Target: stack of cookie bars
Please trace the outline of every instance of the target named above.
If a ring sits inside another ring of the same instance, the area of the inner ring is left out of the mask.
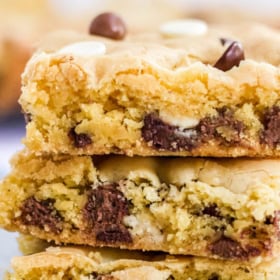
[[[0,184],[0,223],[5,229],[19,232],[50,242],[50,248],[40,253],[14,258],[11,263],[15,271],[6,277],[15,280],[49,279],[118,280],[138,279],[163,280],[280,280],[280,162],[277,158],[280,154],[280,33],[263,26],[249,23],[231,26],[208,26],[204,22],[193,20],[170,22],[163,25],[157,34],[127,34],[123,20],[114,14],[106,13],[95,18],[91,24],[90,35],[85,35],[63,32],[50,36],[32,57],[25,69],[20,103],[27,119],[26,149],[12,159],[12,171]]]

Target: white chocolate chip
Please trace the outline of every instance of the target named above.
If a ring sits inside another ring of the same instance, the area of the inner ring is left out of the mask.
[[[90,41],[86,41],[84,42],[80,42],[71,44],[64,47],[58,51],[58,54],[70,54],[78,56],[85,57],[97,55],[101,55],[106,53],[106,46],[102,42]]]
[[[196,127],[194,126],[198,125],[199,121],[198,119],[189,117],[177,116],[176,115],[165,112],[160,112],[159,115],[161,119],[162,120],[170,125],[177,126],[181,129],[186,129]]]
[[[268,178],[267,172],[259,170],[261,171],[243,172],[235,174],[232,175],[231,181],[229,185],[226,187],[234,193],[242,193],[246,192],[247,188],[251,186],[256,185],[256,183],[261,182]]]
[[[231,177],[231,174],[230,169],[224,167],[224,166],[217,163],[216,162],[207,160],[202,168],[199,173],[198,180],[212,186],[218,186],[227,187]]]
[[[160,28],[160,32],[164,35],[170,37],[182,36],[186,35],[195,36],[201,36],[207,33],[208,29],[208,27],[207,23],[201,20],[195,19],[187,19],[183,20],[178,20],[167,22],[161,25]]]
[[[160,182],[158,177],[156,173],[156,161],[152,158],[130,157],[122,157],[120,161],[120,157],[114,157],[100,164],[99,169],[99,177],[102,181],[107,182],[118,182],[124,179],[128,179],[137,182],[142,180],[140,179],[144,179],[150,182],[154,186],[160,186]]]
[[[185,184],[189,184],[192,180],[197,180],[198,178],[199,171],[204,164],[204,160],[196,158],[182,158],[172,159],[166,158],[168,159],[161,159],[161,163],[157,171],[160,177],[160,180],[168,184],[172,184],[177,186],[181,186]]]

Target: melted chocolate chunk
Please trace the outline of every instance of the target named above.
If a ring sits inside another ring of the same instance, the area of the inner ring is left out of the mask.
[[[218,274],[215,273],[211,275],[208,279],[209,280],[219,280],[220,278]]]
[[[180,129],[179,127],[170,125],[161,120],[156,113],[151,113],[145,116],[144,120],[144,124],[141,130],[143,139],[154,148],[161,151],[167,150],[171,151],[186,150],[190,151],[214,138],[219,144],[226,145],[237,145],[242,142],[241,135],[245,129],[244,124],[240,121],[234,119],[233,113],[225,108],[221,108],[216,111],[218,111],[218,115],[213,117],[206,117],[202,119],[196,127],[189,129]]]
[[[242,143],[241,135],[245,129],[244,125],[241,121],[235,120],[232,111],[228,110],[225,108],[221,108],[217,110],[219,115],[215,117],[207,117],[201,120],[198,126],[198,131],[201,136],[202,142],[207,142],[210,140],[214,139],[218,141],[224,145],[229,144],[233,145]],[[222,129],[226,129],[226,136],[223,135]]]
[[[129,232],[126,227],[120,224],[103,224],[96,228],[96,240],[102,242],[106,244],[123,243],[129,243],[132,241],[131,236]]]
[[[101,14],[94,18],[90,25],[89,32],[90,34],[95,35],[101,36],[117,40],[123,39],[125,37],[126,33],[126,26],[123,20],[117,15],[113,13],[106,12]]]
[[[19,219],[22,223],[26,225],[30,225],[38,227],[41,229],[45,229],[47,227],[52,233],[59,234],[62,230],[62,223],[63,219],[59,212],[54,208],[54,204],[55,200],[54,199],[50,199],[39,201],[32,196],[24,201],[21,207],[21,215]]]
[[[205,207],[202,212],[203,215],[208,215],[213,217],[222,218],[222,217],[218,208],[216,204],[212,204],[210,205]]]
[[[246,251],[248,254],[248,256],[252,257],[256,257],[260,255],[261,253],[260,249],[256,247],[250,245],[246,245],[245,247]]]
[[[158,117],[156,113],[152,113],[145,116],[144,121],[144,125],[142,128],[142,136],[146,142],[151,143],[153,147],[159,150],[163,150],[176,151],[183,149],[184,150],[191,150],[197,146],[198,144],[197,132],[193,129],[187,129],[181,132],[178,127],[170,125],[164,122]]]
[[[239,66],[240,62],[245,59],[244,53],[242,45],[238,42],[234,41],[235,42],[232,42],[215,64],[214,67],[219,69],[223,71],[227,71],[234,67],[235,66]]]
[[[273,106],[273,107],[267,110],[264,115],[263,122],[263,131],[261,132],[260,139],[261,143],[266,144],[270,147],[275,148],[279,143],[280,145],[280,107],[276,106]]]
[[[68,135],[70,139],[73,143],[76,148],[83,148],[91,144],[92,144],[92,140],[91,140],[90,136],[84,133],[77,134],[75,131],[75,128],[71,128],[68,134]]]
[[[243,248],[240,243],[227,237],[223,236],[221,238],[213,243],[209,246],[211,253],[225,259],[232,259],[247,260],[250,256],[254,257],[260,255],[261,253],[259,249],[255,247],[247,245],[246,248]]]
[[[131,243],[132,239],[130,234],[127,228],[122,223],[124,216],[129,215],[128,202],[122,193],[113,185],[106,185],[98,187],[97,189],[89,191],[88,196],[88,201],[85,206],[84,211],[84,218],[87,223],[89,231],[95,235],[96,240],[107,244],[122,243]]]

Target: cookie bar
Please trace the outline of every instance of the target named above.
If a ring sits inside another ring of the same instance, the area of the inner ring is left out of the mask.
[[[175,158],[107,156],[100,157],[80,156],[52,156],[36,157],[28,152],[24,151],[13,158],[13,171],[0,183],[0,225],[9,230],[14,230],[58,243],[66,243],[96,246],[104,246],[167,252],[174,254],[186,254],[224,259],[247,260],[257,258],[271,258],[279,252],[280,236],[280,200],[279,193],[280,187],[279,160],[211,160],[191,158]]]
[[[280,42],[279,32],[258,24],[212,25],[199,25],[199,35],[180,35],[174,30],[175,26],[169,23],[161,28],[161,32],[150,34],[129,34],[121,40],[114,40],[94,35],[85,35],[63,32],[50,36],[41,46],[29,62],[23,75],[23,91],[20,101],[23,111],[30,117],[24,142],[28,148],[39,153],[43,152],[91,155],[113,153],[131,155],[159,155],[232,157],[241,156],[280,156],[280,94],[279,73],[280,53],[277,47]]]
[[[12,259],[12,265],[14,272],[7,274],[7,280],[35,280],[40,279],[45,280],[49,279],[56,280],[64,279],[87,280],[132,280],[130,279],[145,280],[189,280],[230,280],[234,279],[247,280],[278,280],[280,275],[279,270],[279,260],[275,259],[269,262],[258,263],[252,264],[240,261],[234,262],[229,261],[213,260],[195,257],[172,256],[160,253],[144,253],[111,249],[95,249],[84,247],[50,247],[44,252],[22,257],[16,257]]]

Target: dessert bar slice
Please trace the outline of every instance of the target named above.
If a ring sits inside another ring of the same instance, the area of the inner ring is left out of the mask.
[[[73,280],[129,280],[133,279],[142,280],[202,280],[230,280],[234,279],[245,280],[278,280],[280,276],[279,267],[279,260],[275,259],[269,262],[255,263],[250,263],[239,261],[234,262],[230,261],[214,260],[196,257],[173,256],[160,253],[142,253],[134,251],[123,251],[115,249],[95,249],[88,247],[50,247],[46,251],[32,255],[20,257],[16,257],[12,259],[12,266],[14,271],[7,275],[7,280],[49,280],[47,279],[58,280],[64,279]]]
[[[132,155],[161,155],[230,157],[243,156],[280,156],[280,88],[279,77],[280,52],[277,47],[280,42],[280,32],[254,23],[229,26],[222,25],[206,26],[199,35],[182,35],[165,36],[171,29],[163,25],[162,33],[144,34],[130,34],[122,40],[113,40],[99,36],[76,34],[63,32],[49,37],[42,45],[29,62],[23,75],[23,86],[20,101],[23,111],[28,115],[27,135],[24,141],[28,148],[39,153],[45,152],[89,155],[114,153]],[[171,31],[176,34],[173,24]]]
[[[41,240],[37,240],[29,236],[20,236],[19,244],[22,250],[24,248],[25,254],[27,249],[29,256],[19,257],[15,257],[12,261],[13,271],[7,275],[7,279],[14,280],[56,279],[111,280],[128,280],[133,279],[140,280],[145,279],[158,280],[217,280],[231,280],[235,279],[246,280],[278,280],[279,276],[279,259],[273,259],[269,261],[251,263],[240,261],[228,261],[208,259],[199,257],[183,256],[173,256],[158,252],[149,252],[131,251],[105,248],[99,249],[90,247],[68,246],[61,247],[47,246],[46,242]]]
[[[126,280],[131,279],[144,280],[168,280],[172,279],[177,280],[184,280],[188,279],[197,280],[214,280],[212,279],[227,280],[237,279],[244,280],[278,280],[280,276],[279,267],[279,260],[275,259],[269,262],[257,263],[248,263],[240,261],[234,262],[230,261],[214,260],[196,257],[173,256],[161,253],[142,253],[134,251],[123,251],[115,249],[95,249],[88,247],[50,247],[44,252],[22,257],[16,257],[12,259],[13,272],[7,274],[6,280],[27,280],[47,279],[58,280],[62,279],[89,280]]]
[[[280,237],[280,183],[279,160],[212,160],[188,158],[150,158],[114,156],[95,157],[85,156],[52,156],[37,157],[24,151],[14,157],[11,173],[0,184],[0,225],[4,228],[30,234],[36,237],[60,243],[116,247],[154,251],[163,251],[175,254],[186,254],[224,259],[245,260],[256,258],[270,258],[279,253]]]

